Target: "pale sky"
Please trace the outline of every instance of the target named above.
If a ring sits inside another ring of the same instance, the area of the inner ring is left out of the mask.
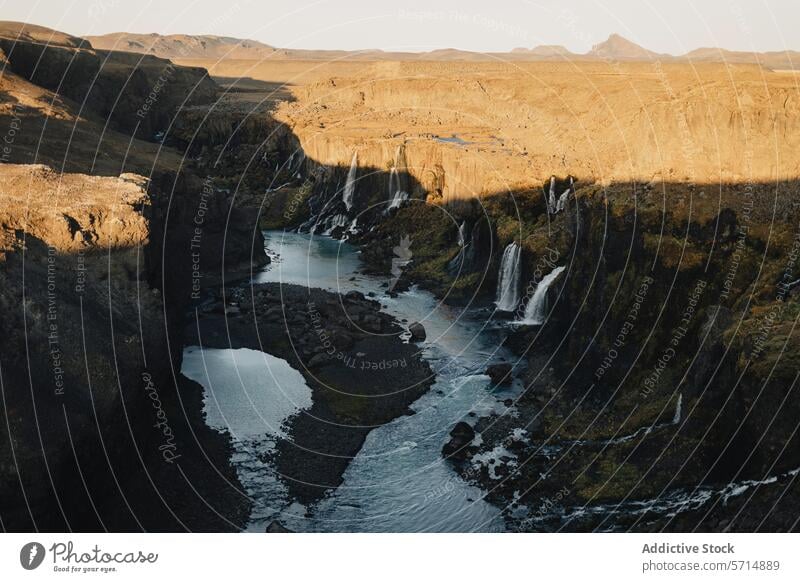
[[[258,40],[277,47],[323,49],[377,49],[418,51],[449,47],[477,51],[506,51],[516,47],[531,47],[541,44],[560,44],[575,52],[584,52],[614,31],[653,51],[681,54],[698,47],[717,46],[734,50],[800,50],[800,0],[398,0],[140,0],[0,0],[2,19],[32,22],[77,35],[117,32],[212,34]]]

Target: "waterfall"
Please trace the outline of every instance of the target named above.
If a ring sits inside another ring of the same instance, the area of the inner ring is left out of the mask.
[[[547,317],[547,292],[549,287],[552,283],[566,267],[560,266],[554,269],[539,282],[533,295],[529,301],[526,307],[523,323],[530,325],[542,325]]]
[[[461,221],[463,222],[459,225],[458,236],[458,243],[461,248],[465,247],[466,243],[466,221]]]
[[[468,250],[469,241],[467,239],[467,221],[462,221],[458,228],[457,240],[459,248],[459,250],[455,257],[449,261],[446,267],[447,272],[452,275],[457,276],[463,267],[469,267],[465,263],[466,255],[465,251]]]
[[[565,210],[570,194],[574,193],[574,180],[572,176],[569,176],[569,183],[566,189],[557,197],[557,181],[555,176],[551,176],[549,186],[549,190],[546,199],[546,205],[548,214],[556,214],[564,210]]]
[[[383,214],[388,214],[391,210],[399,208],[410,197],[403,184],[401,173],[406,171],[404,149],[402,146],[398,146],[395,156],[395,161],[393,166],[390,170],[388,192],[388,197],[389,203]]]
[[[505,249],[503,255],[499,272],[498,283],[496,297],[496,304],[498,310],[511,312],[515,310],[519,300],[519,289],[520,271],[519,266],[521,254],[521,249],[517,244],[512,242]]]
[[[569,179],[569,185],[566,190],[562,193],[558,199],[556,204],[555,213],[563,211],[566,207],[569,196],[573,191],[574,187],[574,181],[571,176]]]
[[[345,186],[344,186],[342,198],[348,212],[351,210],[353,203],[353,198],[355,191],[355,185],[357,173],[357,152],[354,152],[349,170],[347,176]]]
[[[559,213],[565,209],[569,194],[571,190],[566,190],[559,198],[556,204],[555,213]]]
[[[289,171],[294,172],[296,177],[300,177],[300,171],[302,168],[306,158],[305,152],[303,150],[299,150],[299,154],[296,158],[296,163],[294,163],[295,159],[295,153],[292,154],[291,159],[289,163]]]
[[[394,196],[387,208],[385,212],[387,212],[400,207],[408,198],[408,193],[401,191],[397,191]]]
[[[391,210],[399,208],[409,197],[408,193],[403,190],[401,184],[396,164],[390,171],[389,184],[389,204],[383,214],[388,214]]]
[[[401,190],[399,183],[399,175],[396,166],[393,166],[390,171],[389,182],[388,195],[390,200],[395,196],[397,192]]]
[[[672,422],[673,425],[676,425],[680,423],[682,415],[682,393],[678,395],[678,398],[675,411]]]

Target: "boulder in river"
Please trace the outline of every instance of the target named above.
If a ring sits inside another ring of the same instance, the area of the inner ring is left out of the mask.
[[[475,432],[473,428],[465,422],[461,421],[456,424],[450,433],[451,439],[444,446],[441,453],[447,458],[455,460],[465,460],[469,455],[468,447],[475,437]]]
[[[493,385],[507,385],[511,384],[513,380],[512,371],[512,365],[508,363],[499,363],[488,366],[486,373],[490,378]]]
[[[365,300],[364,294],[360,292],[355,290],[351,290],[345,294],[345,298],[351,301],[361,301]]]
[[[423,325],[419,322],[415,322],[410,324],[408,328],[411,335],[411,341],[418,342],[425,341],[426,337],[426,331]]]
[[[296,533],[282,525],[279,521],[273,519],[265,529],[265,533]]]

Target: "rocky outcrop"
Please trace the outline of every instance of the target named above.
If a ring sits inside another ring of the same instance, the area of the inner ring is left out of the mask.
[[[264,240],[255,214],[239,206],[234,195],[218,187],[214,177],[202,177],[187,172],[177,175],[168,172],[154,177],[151,189],[153,193],[151,210],[153,226],[152,243],[148,248],[149,275],[158,287],[164,289],[167,299],[181,305],[201,299],[202,288],[222,282],[246,277],[269,261],[264,250]],[[170,257],[169,268],[164,264],[164,257]]]
[[[146,208],[150,206],[147,179],[136,174],[124,174],[116,178],[91,176],[79,174],[60,174],[45,165],[24,165],[4,164],[0,173],[0,195],[2,199],[2,222],[5,232],[17,232],[43,242],[60,254],[76,254],[90,249],[101,248],[123,251],[145,246],[148,242],[150,230]],[[4,250],[13,250],[14,243]]]
[[[126,174],[117,178],[57,173],[44,166],[3,165],[0,172],[0,258],[0,303],[4,315],[0,330],[0,371],[4,388],[3,414],[9,421],[0,440],[0,485],[4,526],[8,530],[185,530],[228,530],[240,528],[249,511],[248,501],[230,489],[237,477],[228,463],[230,448],[226,437],[207,428],[202,417],[202,388],[173,372],[180,368],[182,315],[191,300],[192,275],[199,274],[200,285],[216,276],[219,281],[231,268],[264,258],[262,239],[252,248],[254,219],[244,220],[222,235],[230,207],[209,200],[204,209],[202,224],[192,223],[191,235],[206,228],[203,251],[193,250],[187,225],[203,199],[193,188],[173,189],[169,198],[162,189],[164,177],[151,183],[140,175]],[[170,200],[172,213],[166,212],[165,200]]]
[[[444,446],[442,450],[442,455],[446,458],[451,460],[460,461],[466,460],[471,453],[468,449],[471,445],[475,437],[475,431],[470,425],[464,422],[458,422],[449,433],[451,438]]]

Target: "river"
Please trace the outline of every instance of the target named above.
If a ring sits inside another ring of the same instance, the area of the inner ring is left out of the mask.
[[[205,350],[187,346],[182,372],[206,388],[205,406],[209,425],[232,434],[236,451],[233,461],[246,492],[255,502],[248,529],[259,532],[275,518],[294,531],[316,532],[494,532],[506,530],[500,510],[483,499],[483,491],[463,481],[440,455],[452,426],[463,419],[470,422],[491,411],[504,411],[503,401],[519,393],[519,384],[503,389],[493,388],[484,372],[488,365],[501,360],[512,361],[513,356],[502,347],[503,328],[486,309],[460,309],[442,304],[432,294],[414,287],[393,298],[384,293],[388,279],[362,274],[358,249],[348,243],[313,235],[268,231],[264,233],[272,264],[252,280],[257,283],[274,282],[317,287],[342,293],[352,290],[375,294],[385,310],[401,321],[423,323],[428,334],[423,353],[437,377],[431,389],[411,406],[415,414],[401,417],[372,431],[346,471],[342,485],[309,509],[291,501],[268,459],[276,436],[280,434],[280,424],[294,411],[308,406],[305,382],[284,360],[249,350]]]

